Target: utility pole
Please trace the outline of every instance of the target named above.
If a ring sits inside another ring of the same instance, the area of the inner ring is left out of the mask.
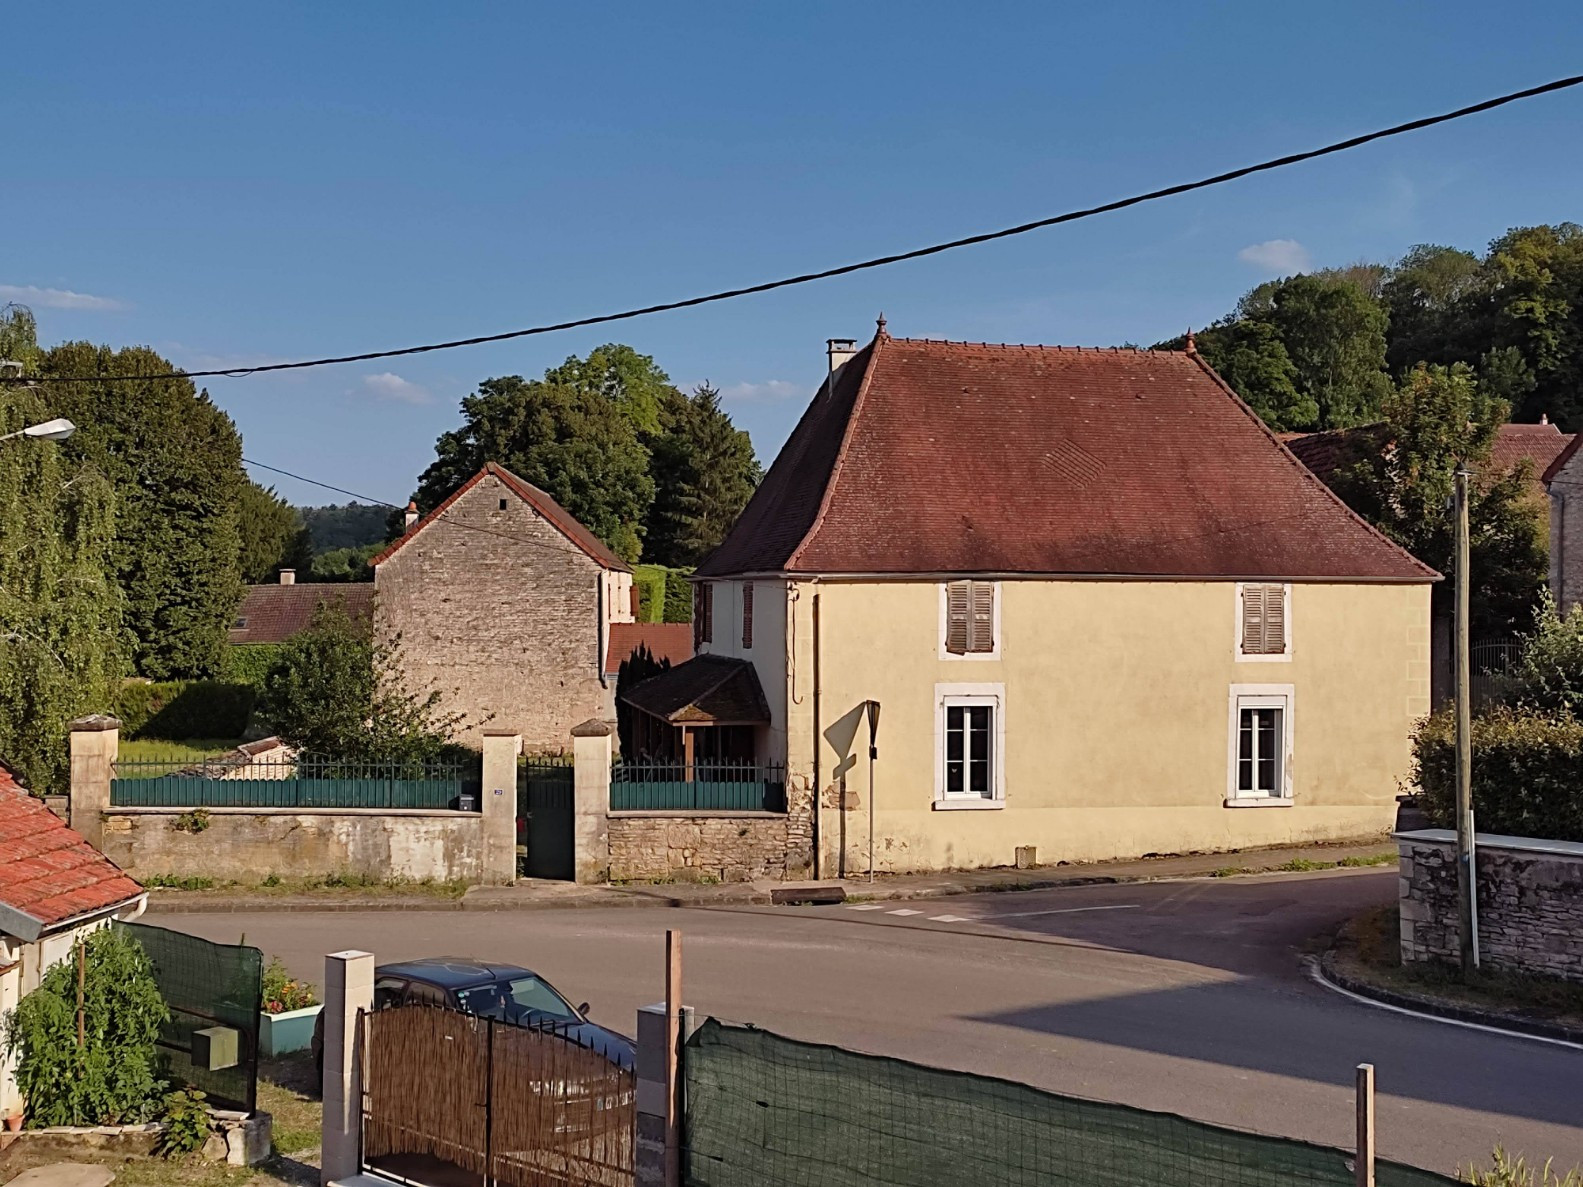
[[[1455,473],[1455,628],[1454,632],[1455,672],[1457,875],[1460,957],[1463,974],[1471,974],[1479,968],[1475,825],[1471,793],[1471,714],[1469,613],[1470,560],[1468,494],[1470,471],[1460,463]]]

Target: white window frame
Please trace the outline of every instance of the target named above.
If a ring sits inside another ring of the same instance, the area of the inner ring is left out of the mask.
[[[1295,705],[1294,686],[1289,684],[1231,684],[1229,692],[1227,792],[1224,802],[1226,807],[1287,807],[1293,804],[1293,788]],[[1244,793],[1239,790],[1238,777],[1240,714],[1244,708],[1279,708],[1282,713],[1281,791],[1279,795]]]
[[[986,652],[953,653],[947,649],[949,622],[949,587],[954,581],[942,582],[939,586],[938,634],[938,653],[940,659],[951,661],[998,661],[1001,657],[1002,636],[1001,626],[1002,583],[998,581],[982,582],[975,578],[963,577],[954,580],[971,581],[992,586],[992,649]]]
[[[1290,662],[1292,658],[1292,584],[1271,581],[1237,582],[1234,587],[1234,623],[1233,654],[1237,662]],[[1243,590],[1249,586],[1266,586],[1278,584],[1282,587],[1284,608],[1283,621],[1284,633],[1282,653],[1276,654],[1247,654],[1242,649],[1244,621]]]
[[[933,810],[997,810],[1005,807],[1006,730],[1005,719],[1005,685],[1001,683],[941,683],[934,686],[935,714],[935,770]],[[947,708],[953,706],[971,707],[989,705],[993,713],[991,768],[991,795],[965,792],[951,793],[946,792],[946,732]]]

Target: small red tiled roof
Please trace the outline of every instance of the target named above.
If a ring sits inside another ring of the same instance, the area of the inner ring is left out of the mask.
[[[339,602],[353,619],[365,618],[371,611],[375,587],[371,582],[353,583],[266,584],[249,586],[228,638],[232,644],[284,642],[307,627],[317,609],[324,603]]]
[[[1525,461],[1529,463],[1537,493],[1542,496],[1544,483],[1574,440],[1574,435],[1564,434],[1553,424],[1510,423],[1499,426],[1491,452],[1491,462],[1502,474],[1513,470]],[[1385,445],[1385,424],[1377,423],[1356,428],[1306,433],[1281,434],[1281,439],[1310,470],[1327,483],[1337,467],[1361,451],[1379,450]]]
[[[547,493],[522,479],[497,463],[489,461],[484,467],[419,521],[401,537],[369,562],[371,566],[377,566],[390,558],[420,532],[440,517],[463,495],[470,490],[487,475],[493,475],[594,561],[606,569],[629,572],[631,568],[580,522]]]
[[[0,930],[28,942],[68,921],[114,909],[136,900],[145,893],[141,886],[50,811],[43,801],[28,794],[8,771],[0,771]]]
[[[1427,582],[1439,576],[1361,519],[1292,456],[1196,353],[1000,345],[895,339],[882,332],[837,373],[833,391],[820,390],[725,542],[696,570],[701,578],[768,572],[888,575],[970,573],[1229,579],[1241,578]]]
[[[621,664],[641,646],[646,645],[655,659],[678,665],[693,657],[693,629],[691,623],[617,623],[611,625],[609,643],[605,666],[607,674],[617,674]]]

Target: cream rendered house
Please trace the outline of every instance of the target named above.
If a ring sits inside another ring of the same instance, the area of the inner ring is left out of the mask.
[[[712,738],[705,695],[672,717],[689,750],[787,764],[788,811],[811,816],[810,873],[825,877],[867,870],[871,820],[879,870],[1010,865],[1019,846],[1034,846],[1041,864],[1375,835],[1391,827],[1414,721],[1429,711],[1430,586],[1438,576],[1358,518],[1288,452],[1196,353],[971,344],[890,338],[882,325],[869,346],[831,343],[831,372],[725,543],[697,570],[695,635],[701,657],[649,682],[759,688],[763,708],[725,744]],[[879,705],[875,757],[870,759],[869,703]]]

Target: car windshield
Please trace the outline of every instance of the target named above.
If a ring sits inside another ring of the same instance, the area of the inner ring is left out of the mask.
[[[457,998],[461,1009],[468,1013],[514,1023],[548,1023],[581,1021],[576,1012],[559,994],[540,978],[529,975],[521,977],[505,979],[486,985],[458,991]]]

